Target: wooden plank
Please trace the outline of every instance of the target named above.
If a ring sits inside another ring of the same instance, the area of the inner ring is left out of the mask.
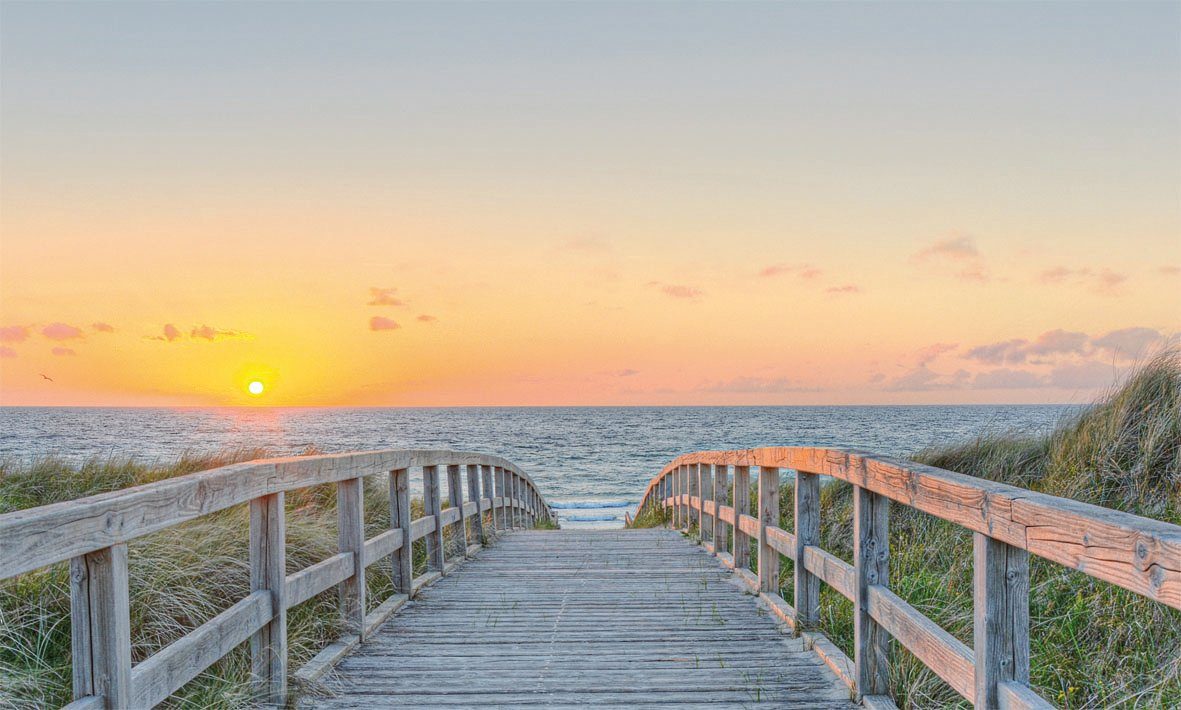
[[[795,535],[792,558],[797,562],[793,567],[794,598],[798,624],[805,628],[816,628],[819,624],[820,579],[807,568],[805,557],[808,546],[818,547],[820,543],[820,487],[819,476],[805,472],[797,472],[795,478],[794,513]]]
[[[821,632],[803,632],[801,636],[809,646],[834,673],[852,692],[856,693],[856,673],[855,664],[834,644]]]
[[[701,514],[699,536],[703,542],[713,543],[714,523],[710,507],[713,497],[713,472],[711,464],[702,463],[697,467],[700,508]]]
[[[687,487],[687,493],[690,498],[688,509],[689,526],[696,527],[699,535],[701,522],[700,515],[699,485],[700,481],[699,470],[700,464],[694,464],[686,467]]]
[[[856,576],[854,567],[833,555],[815,546],[809,545],[804,548],[804,566],[813,574],[851,601],[855,600],[856,590]]]
[[[411,522],[411,539],[414,541],[425,538],[434,533],[437,526],[436,516],[432,515],[428,515],[421,518],[416,519]]]
[[[124,707],[145,708],[154,707],[237,646],[268,625],[273,617],[272,594],[267,590],[257,590],[248,596],[136,666],[132,672],[133,692],[131,702]],[[274,685],[267,685],[274,693]],[[282,680],[285,688],[286,675]]]
[[[463,519],[463,491],[459,465],[448,465],[447,470],[449,508],[444,511],[444,524],[451,526],[449,548],[457,551],[456,554],[463,555],[462,550],[466,548],[466,531]]]
[[[411,542],[413,538],[412,517],[409,494],[409,469],[394,469],[390,474],[390,528],[398,530],[402,533],[401,542],[391,557],[391,578],[395,592],[405,595],[410,595],[413,578],[412,562],[413,558],[413,550]]]
[[[90,603],[90,578],[85,555],[70,559],[70,568],[72,676],[72,696],[74,701],[81,703],[87,699],[97,697],[101,708],[102,698],[94,695],[95,689],[93,674],[92,630],[90,624],[92,613]]]
[[[759,518],[744,514],[739,517],[738,526],[748,538],[758,539],[759,533],[760,522]]]
[[[480,470],[478,465],[468,465],[467,469],[468,503],[464,504],[465,516],[469,515],[473,516],[470,523],[472,540],[477,543],[484,544],[486,539],[484,532],[482,516],[480,512],[480,502],[481,497],[480,484]]]
[[[367,567],[391,555],[402,547],[403,541],[403,533],[401,529],[391,529],[383,532],[364,542],[364,560]]]
[[[888,693],[889,634],[870,613],[869,589],[874,586],[887,587],[889,574],[888,551],[889,499],[860,487],[854,487],[854,563],[856,585],[854,604],[854,659],[857,675],[857,690],[860,695]]]
[[[976,671],[973,652],[961,642],[885,587],[873,585],[868,588],[868,610],[873,619],[877,622],[930,669],[959,693],[970,700],[973,696]],[[992,704],[978,707],[996,707]]]
[[[291,608],[339,584],[353,575],[354,555],[350,552],[342,552],[286,577],[286,607]]]
[[[498,515],[494,516],[496,520],[496,527],[499,532],[505,530],[509,527],[507,517],[504,500],[505,496],[505,479],[504,470],[500,467],[494,467],[494,480],[495,494],[498,501]]]
[[[366,607],[366,591],[364,553],[365,536],[364,538],[363,479],[355,478],[337,482],[338,534],[339,549],[343,553],[350,553],[353,557],[353,573],[339,584],[340,607],[345,627],[352,633],[360,634]]]
[[[1013,681],[1002,681],[998,687],[998,710],[1052,710],[1055,706],[1043,699],[1027,686]]]
[[[438,471],[437,466],[427,466],[423,468],[424,486],[424,515],[432,518],[434,523],[434,530],[426,535],[427,561],[427,569],[441,572],[445,565],[444,538],[443,534],[444,526]]]
[[[728,526],[732,528],[734,524],[734,520],[735,512],[733,507],[725,505],[720,505],[718,508],[719,519],[723,521]],[[726,532],[732,538],[733,533],[732,529],[728,529]],[[728,540],[726,543],[727,549],[732,543]]]
[[[996,707],[1000,705],[998,685],[1003,682],[1013,682],[1027,687],[1030,677],[1029,565],[1028,552],[975,532],[973,546],[975,684],[964,696],[973,700],[976,707]]]
[[[101,696],[107,709],[130,707],[132,689],[128,562],[128,550],[124,543],[85,554],[81,561],[72,565],[71,572],[72,602],[80,602],[80,608],[73,618],[86,614],[85,634],[73,635],[73,663],[86,665],[86,671],[74,675],[75,682],[89,683],[88,692],[79,695],[80,688],[75,686],[76,700],[88,695]]]
[[[735,569],[750,569],[750,538],[748,532],[742,526],[743,518],[749,517],[750,507],[750,491],[749,466],[737,465],[734,468],[732,492],[733,506],[737,520],[732,529],[732,543],[731,547]]]
[[[481,471],[483,498],[481,504],[481,511],[489,511],[488,524],[485,530],[486,536],[490,538],[494,536],[496,532],[494,505],[493,500],[495,496],[495,490],[493,482],[493,469],[491,466],[483,465],[480,467]]]
[[[777,526],[779,519],[779,469],[771,467],[760,467],[758,478],[758,498],[759,518],[758,541],[758,574],[760,581],[760,591],[778,593],[780,564],[779,553],[771,544],[767,532],[768,528]]]
[[[88,695],[76,699],[63,707],[62,710],[102,710],[104,707],[104,700],[101,696]]]
[[[766,526],[765,533],[768,545],[778,553],[791,559],[795,560],[796,550],[796,539],[794,535],[776,526]]]
[[[719,554],[729,550],[730,532],[727,526],[726,519],[723,515],[725,508],[724,503],[728,499],[729,473],[728,465],[716,465],[714,469],[712,512],[714,523],[711,539],[714,545],[714,553]],[[733,512],[731,508],[729,521],[732,521]]]
[[[461,512],[459,508],[453,507],[449,507],[441,511],[443,527],[451,526],[457,523],[461,520]]]
[[[252,677],[258,696],[273,704],[284,705],[287,695],[287,658],[286,547],[284,493],[280,492],[251,500],[249,507],[250,522],[249,539],[250,586],[252,596],[257,592],[265,597],[267,617],[250,635]],[[140,681],[133,682],[137,696],[153,700],[142,704],[150,707],[161,701],[194,676],[183,677],[190,665],[198,664],[195,675],[221,656],[215,656],[202,666],[207,654],[217,649],[208,640],[191,642],[196,650],[176,656],[188,665],[177,666],[172,660],[162,660],[158,677],[148,676],[157,691],[144,691]],[[217,634],[228,639],[235,634],[240,619],[231,615],[220,621],[227,626]],[[161,696],[143,696],[141,692],[164,692]],[[237,642],[220,652],[225,654]]]

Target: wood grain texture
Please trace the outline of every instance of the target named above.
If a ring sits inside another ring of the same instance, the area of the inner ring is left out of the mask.
[[[425,466],[423,470],[423,497],[424,517],[430,517],[434,524],[433,529],[425,536],[427,555],[427,566],[429,570],[442,572],[445,566],[445,555],[443,541],[444,522],[442,518],[442,503],[438,470],[438,466]]]
[[[128,552],[126,544],[118,544],[85,555],[78,568],[71,569],[71,585],[77,588],[72,594],[72,600],[85,595],[86,624],[88,635],[73,647],[73,664],[88,666],[84,674],[74,674],[75,682],[81,677],[86,679],[91,685],[86,695],[101,696],[107,709],[130,707],[132,693],[129,600]]]
[[[973,651],[888,589],[877,585],[868,587],[868,612],[877,623],[955,690],[966,698],[972,699],[975,680],[974,658]],[[995,707],[995,703],[977,707]]]
[[[1028,552],[975,532],[973,544],[974,564],[974,624],[975,684],[969,691],[976,707],[999,707],[999,684],[1007,681],[1028,686],[1030,675],[1029,565]]]
[[[364,489],[362,479],[354,478],[337,482],[338,539],[340,552],[351,554],[353,558],[353,573],[339,584],[340,609],[345,626],[354,633],[360,634],[366,609],[366,591],[364,555]]]
[[[798,625],[804,628],[815,628],[819,623],[820,579],[808,569],[805,563],[806,547],[820,545],[820,486],[819,475],[798,472],[795,477],[794,514],[795,533],[793,559],[798,563],[793,566],[794,599]]]
[[[728,575],[715,560],[673,531],[654,530],[523,532],[508,536],[420,594],[418,600],[403,607],[371,640],[353,650],[323,682],[324,696],[300,699],[300,708],[453,707],[701,707],[853,708],[847,688],[801,640],[782,635],[771,617],[758,611],[756,600],[727,581]]]
[[[735,569],[749,569],[750,565],[749,555],[750,545],[749,535],[742,526],[743,517],[749,517],[750,509],[750,488],[749,467],[737,464],[734,468],[732,494],[735,522],[732,528],[732,541],[731,546],[733,561]]]
[[[904,504],[1169,605],[1181,610],[1181,526],[1129,514],[857,449],[798,447],[772,447],[743,450],[695,452],[675,458],[665,469],[704,462],[740,466],[771,466],[827,475],[863,487]]]
[[[776,526],[779,520],[779,469],[772,467],[761,467],[758,476],[758,510],[759,514],[758,543],[758,574],[760,582],[760,591],[778,593],[778,586],[780,566],[779,552],[771,543],[768,533],[768,528]]]
[[[354,555],[350,552],[342,552],[327,559],[287,576],[286,581],[286,606],[290,608],[302,603],[316,595],[334,587],[353,575]]]
[[[412,538],[412,517],[409,493],[409,469],[397,469],[390,472],[390,528],[402,531],[402,543],[391,557],[391,580],[395,591],[405,595],[410,595],[413,578],[412,561],[413,557]]]
[[[265,598],[267,616],[250,637],[252,675],[260,698],[278,706],[286,702],[287,688],[287,662],[286,545],[284,493],[280,492],[254,499],[250,503],[249,559],[251,593],[261,593]],[[198,666],[195,672],[199,672],[221,656],[215,656],[202,666],[209,654],[220,649],[215,642],[189,642],[199,649],[186,655],[178,655],[162,678],[156,678],[156,689],[164,694],[151,697],[152,702],[143,704],[152,707],[193,677],[180,678],[183,666]],[[251,613],[243,611],[237,618],[228,617],[221,622],[224,628],[205,632],[218,634],[222,638],[236,638],[234,631],[250,626],[255,620]],[[194,631],[173,645],[192,639],[198,634]],[[141,692],[141,681],[135,681],[137,697]]]
[[[714,553],[719,554],[728,551],[731,537],[730,528],[733,518],[733,510],[729,509],[729,517],[724,516],[727,511],[725,504],[728,500],[729,480],[729,467],[725,465],[718,465],[714,467],[713,493],[713,505],[714,527],[711,539],[714,544]]]
[[[864,488],[855,487],[853,520],[855,585],[854,611],[854,662],[856,666],[858,694],[887,694],[889,682],[889,634],[870,612],[870,588],[874,586],[887,587],[889,574],[889,500]]]

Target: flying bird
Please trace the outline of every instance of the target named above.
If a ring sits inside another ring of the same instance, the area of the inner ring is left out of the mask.
[[[54,380],[46,375],[42,373],[39,373],[41,378],[42,378],[48,381],[53,382]]]

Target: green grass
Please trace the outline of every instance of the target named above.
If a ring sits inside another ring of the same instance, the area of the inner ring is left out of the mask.
[[[1181,525],[1181,359],[1171,350],[1144,364],[1098,402],[1063,420],[1050,435],[1037,437],[1019,433],[986,435],[960,445],[915,452],[915,461]],[[1181,707],[1181,612],[1109,584],[1033,556],[1031,563],[1031,684],[1044,697],[1065,708]],[[970,647],[972,643],[972,534],[957,526],[898,504],[891,508],[890,586],[895,592]],[[904,708],[969,707],[954,691],[895,642],[890,692]],[[852,562],[852,486],[836,481],[822,489],[822,548]],[[851,657],[853,631],[851,603],[823,584],[820,628]],[[785,484],[780,491],[781,528],[793,530],[793,487]],[[780,581],[782,597],[792,599],[792,561],[783,559]],[[663,525],[663,516],[645,511],[637,519],[637,526]]]
[[[249,594],[248,511],[244,504],[132,541],[129,546],[133,660],[138,663]],[[0,708],[58,707],[70,701],[71,687],[68,564],[61,563],[0,582]],[[266,450],[244,450],[212,455],[186,455],[168,466],[150,466],[123,459],[93,460],[75,467],[52,458],[29,463],[0,462],[0,513],[82,497],[266,456]],[[288,574],[338,553],[335,486],[328,484],[286,494]],[[248,650],[241,646],[182,689],[164,708],[250,708]],[[330,590],[288,611],[290,669],[295,670],[343,633],[335,590]],[[366,537],[372,537],[388,527],[388,487],[380,475],[366,479]],[[366,569],[370,611],[394,592],[387,563],[380,562]],[[415,575],[426,572],[425,540],[414,543]],[[446,544],[449,556],[459,553],[464,544],[459,535],[450,535]],[[413,518],[422,516],[421,500],[411,502]]]

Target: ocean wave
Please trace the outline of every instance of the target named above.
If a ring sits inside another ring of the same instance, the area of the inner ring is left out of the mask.
[[[636,502],[630,501],[566,501],[564,502],[549,502],[550,507],[554,509],[594,509],[625,508],[636,504]]]

